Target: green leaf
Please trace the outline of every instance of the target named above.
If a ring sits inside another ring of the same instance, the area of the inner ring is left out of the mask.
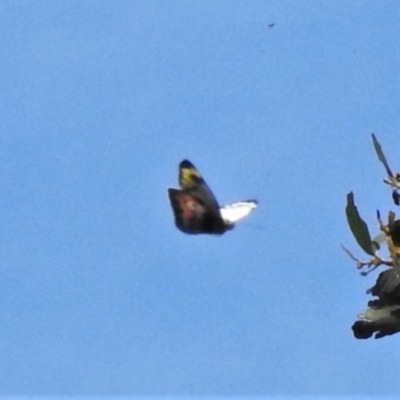
[[[374,248],[375,252],[379,250],[381,244],[385,242],[387,238],[386,234],[385,233],[381,233],[372,239],[372,244]]]
[[[382,148],[375,135],[373,133],[372,135],[373,143],[377,156],[384,166],[389,176],[393,176],[393,174],[389,166],[386,158],[383,152]]]
[[[374,247],[372,243],[370,235],[367,224],[363,221],[359,214],[354,202],[354,196],[352,192],[347,195],[347,199],[346,214],[348,223],[351,230],[360,247],[368,254],[373,255],[375,254]]]
[[[392,311],[398,310],[398,305],[386,305],[378,309],[376,308],[368,308],[362,315],[362,316],[365,320],[372,321],[378,321],[378,320],[386,318],[390,316]]]
[[[395,213],[392,211],[390,211],[388,215],[388,224],[389,226],[393,224],[395,221],[395,217],[396,219]]]

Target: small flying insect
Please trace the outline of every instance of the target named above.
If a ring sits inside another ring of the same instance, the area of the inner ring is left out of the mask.
[[[189,234],[213,234],[220,235],[233,228],[235,223],[249,215],[258,205],[257,200],[247,200],[234,203],[220,207],[215,197],[199,172],[189,160],[183,160],[179,165],[179,183],[181,189],[168,188],[168,195],[173,211],[177,228],[183,232]]]

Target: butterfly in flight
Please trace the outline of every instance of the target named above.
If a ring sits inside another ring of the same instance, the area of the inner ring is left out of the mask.
[[[220,207],[215,197],[199,172],[189,160],[183,160],[179,166],[179,183],[181,189],[168,188],[168,194],[169,198],[175,218],[175,225],[183,232],[189,234],[216,234],[220,235],[233,228],[236,222],[249,215],[258,205],[257,201],[253,200],[241,201]]]

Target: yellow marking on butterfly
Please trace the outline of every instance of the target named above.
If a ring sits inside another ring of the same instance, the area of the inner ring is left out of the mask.
[[[196,169],[192,168],[182,168],[181,171],[181,184],[184,186],[192,186],[197,184],[199,179],[200,181],[202,178],[200,174]]]

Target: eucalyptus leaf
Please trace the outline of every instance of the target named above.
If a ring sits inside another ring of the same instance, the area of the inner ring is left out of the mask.
[[[393,191],[392,193],[392,197],[395,204],[398,206],[400,205],[400,196],[398,192],[397,191]]]
[[[354,196],[352,192],[347,195],[347,199],[346,214],[348,223],[351,230],[360,247],[368,254],[373,255],[375,254],[375,250],[373,245],[371,239],[367,224],[363,221],[358,212],[358,210],[354,202]]]
[[[372,240],[372,244],[375,250],[375,252],[378,251],[382,243],[383,243],[386,241],[387,237],[385,233],[380,233],[380,234],[373,238]]]
[[[392,211],[391,210],[388,214],[388,224],[389,226],[393,224],[395,222],[395,218],[396,216],[394,212]]]
[[[389,176],[393,176],[393,174],[389,166],[386,158],[383,152],[382,148],[375,135],[373,133],[372,135],[373,143],[377,156],[384,166]]]

